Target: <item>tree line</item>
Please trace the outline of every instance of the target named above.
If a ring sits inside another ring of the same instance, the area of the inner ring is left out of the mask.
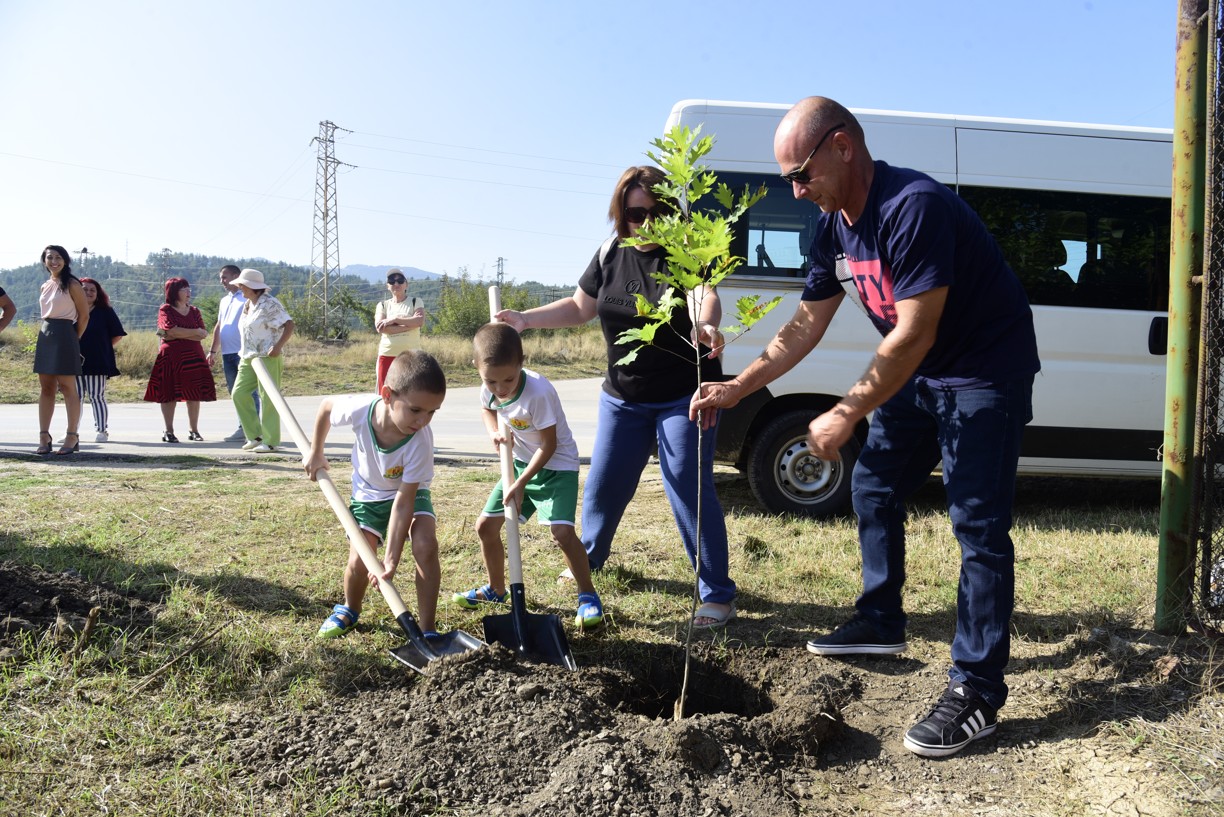
[[[331,311],[324,323],[321,302],[310,298],[310,268],[261,258],[233,258],[188,253],[150,253],[144,264],[129,264],[101,254],[73,260],[73,274],[99,280],[127,331],[152,331],[156,326],[158,308],[164,301],[164,280],[173,277],[184,277],[192,286],[192,303],[200,308],[209,327],[215,322],[218,303],[224,292],[217,273],[226,263],[262,271],[271,291],[287,307],[301,333],[321,339],[345,339],[353,329],[373,327],[375,305],[389,296],[385,284],[353,275],[342,275],[329,281],[328,300]],[[429,316],[425,333],[472,335],[488,318],[487,282],[472,278],[462,266],[455,274],[433,279],[410,279],[408,294],[421,299]],[[0,272],[0,283],[17,305],[17,320],[34,323],[39,321],[38,292],[48,276],[44,267],[37,263]],[[503,283],[503,302],[507,308],[524,309],[571,294],[574,287],[554,287],[530,281],[523,284]]]

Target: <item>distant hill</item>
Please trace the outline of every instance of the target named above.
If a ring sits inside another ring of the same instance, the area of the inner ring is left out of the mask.
[[[401,269],[407,279],[425,280],[432,279],[441,279],[441,275],[425,271],[415,267],[399,265],[374,265],[352,264],[343,266],[339,269],[340,275],[350,275],[374,282],[385,283],[385,278],[388,270],[395,268]]]
[[[126,264],[101,254],[73,260],[73,273],[97,279],[108,293],[111,303],[127,330],[149,331],[156,327],[157,309],[164,299],[164,281],[171,276],[184,277],[192,283],[193,303],[200,307],[209,327],[215,319],[217,302],[224,293],[216,274],[222,265],[229,263],[261,270],[274,295],[283,302],[292,314],[298,303],[309,297],[311,269],[297,265],[260,258],[232,258],[171,252],[149,254],[144,264]],[[48,277],[41,264],[35,264],[0,271],[0,284],[15,301],[19,320],[36,325],[39,318],[38,290]],[[371,316],[375,303],[388,297],[385,279],[389,266],[350,265],[340,269],[336,285],[357,302],[367,305]],[[445,280],[453,285],[459,278],[434,274],[412,267],[399,267],[413,282],[409,292],[424,301],[427,314],[438,310]],[[575,286],[557,287],[528,281],[521,284],[538,303],[546,303],[571,294]]]

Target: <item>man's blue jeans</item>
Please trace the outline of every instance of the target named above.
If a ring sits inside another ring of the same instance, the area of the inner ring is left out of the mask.
[[[588,474],[584,485],[581,535],[592,569],[601,568],[609,556],[612,541],[656,442],[665,491],[691,564],[695,560],[697,540],[697,496],[699,482],[702,487],[699,593],[703,602],[730,603],[735,599],[736,586],[729,576],[729,558],[725,519],[713,482],[713,457],[716,427],[703,432],[702,468],[698,469],[697,424],[688,420],[689,397],[664,403],[638,403],[622,401],[601,391],[595,442]]]
[[[907,498],[928,479],[936,464],[941,464],[950,521],[962,552],[950,679],[965,682],[993,707],[1000,708],[1008,695],[1003,673],[1010,653],[1009,624],[1014,604],[1014,549],[1010,534],[1017,464],[1023,428],[1032,418],[1032,377],[963,391],[939,388],[921,380],[912,381],[875,411],[866,443],[853,472],[853,506],[858,517],[863,569],[863,592],[855,606],[890,639],[903,635],[906,623],[901,591],[905,580],[905,526]]]
[[[240,353],[229,353],[222,356],[224,374],[226,379],[227,391],[232,394],[234,382],[237,376],[240,360]],[[258,389],[251,392],[254,399],[256,414],[260,409],[260,399]]]

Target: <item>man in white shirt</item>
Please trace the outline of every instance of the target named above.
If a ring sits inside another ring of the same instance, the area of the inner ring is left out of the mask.
[[[207,362],[211,367],[220,352],[228,391],[232,392],[239,365],[239,354],[241,343],[238,325],[246,300],[239,289],[232,283],[241,273],[236,265],[225,265],[220,270],[219,279],[227,294],[221,298],[218,308],[218,318],[212,334],[210,351],[207,356]],[[225,441],[235,442],[245,440],[245,435],[240,425],[237,430],[226,437]],[[260,406],[258,390],[253,393],[257,413]]]

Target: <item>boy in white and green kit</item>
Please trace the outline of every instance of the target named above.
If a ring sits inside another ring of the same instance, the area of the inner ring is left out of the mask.
[[[453,596],[453,602],[471,610],[483,602],[506,601],[505,556],[501,534],[505,513],[503,498],[509,492],[523,520],[537,513],[541,524],[548,524],[579,590],[576,625],[583,630],[598,627],[603,621],[602,604],[592,582],[586,552],[575,530],[578,490],[579,456],[556,390],[546,378],[523,367],[524,357],[521,338],[514,329],[503,323],[490,323],[478,330],[474,338],[475,359],[483,384],[480,397],[484,422],[496,450],[504,441],[501,420],[512,430],[515,480],[509,488],[500,483],[494,488],[476,525],[488,578],[488,584]]]
[[[435,518],[429,487],[434,474],[433,437],[429,424],[445,398],[446,379],[436,360],[425,352],[400,353],[391,365],[379,394],[324,398],[316,415],[311,451],[304,468],[313,480],[320,469],[328,469],[323,447],[330,427],[352,427],[355,437],[351,458],[353,467],[350,509],[375,554],[385,540],[386,547],[382,555],[383,572],[371,576],[356,549],[351,546],[342,582],[344,604],[336,604],[317,634],[324,639],[345,635],[357,624],[368,585],[381,580],[391,581],[399,565],[405,541],[410,541],[415,567],[417,608],[420,625],[426,638],[436,638],[435,622],[440,583],[440,566]]]

